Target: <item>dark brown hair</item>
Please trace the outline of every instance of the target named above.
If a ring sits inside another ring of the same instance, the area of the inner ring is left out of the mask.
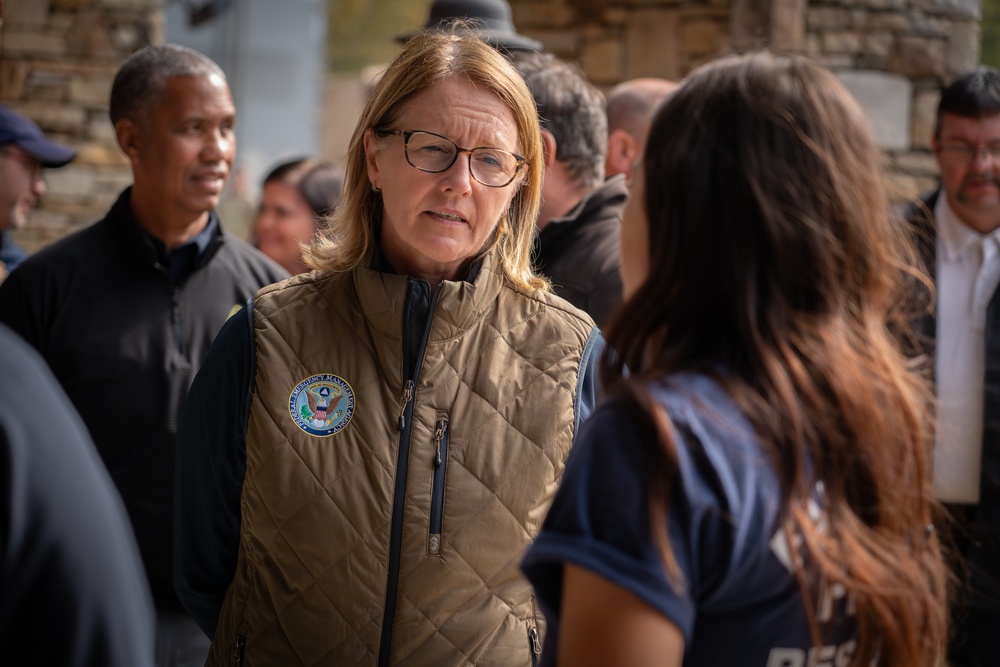
[[[715,376],[747,415],[778,473],[782,498],[781,524],[790,544],[803,544],[797,574],[807,611],[815,604],[818,581],[843,585],[856,607],[861,637],[852,664],[905,666],[938,664],[947,637],[946,576],[938,540],[930,528],[937,511],[930,484],[930,393],[924,381],[911,371],[890,330],[913,257],[908,241],[890,214],[883,188],[879,154],[858,106],[831,73],[805,59],[759,53],[717,61],[694,72],[655,117],[643,162],[645,185],[643,207],[648,218],[650,275],[614,317],[607,333],[609,348],[602,367],[607,385],[624,393],[650,436],[650,455],[660,464],[649,473],[653,529],[664,548],[667,570],[675,574],[665,530],[675,447],[669,420],[642,388],[647,380],[684,370]],[[824,492],[825,525],[819,527],[807,510],[818,481]]]
[[[295,188],[310,208],[318,224],[333,214],[341,194],[343,183],[343,177],[334,167],[316,158],[303,157],[279,164],[265,177],[263,184],[279,182]]]
[[[951,114],[960,118],[979,119],[1000,115],[1000,71],[986,65],[982,65],[961,76],[942,90],[936,114],[934,136],[939,138],[944,114]]]

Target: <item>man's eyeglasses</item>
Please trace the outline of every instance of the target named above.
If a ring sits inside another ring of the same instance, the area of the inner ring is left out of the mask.
[[[376,129],[374,131],[387,135],[401,135],[404,139],[405,153],[408,164],[420,170],[431,173],[439,173],[447,170],[455,163],[460,153],[468,154],[470,173],[475,180],[489,187],[504,187],[512,182],[526,161],[524,157],[501,149],[487,147],[463,148],[444,136],[424,131]]]
[[[940,144],[939,150],[942,154],[951,159],[958,162],[969,162],[978,157],[981,151],[987,153],[994,163],[1000,164],[1000,143],[996,143],[987,145],[975,146],[962,142]]]

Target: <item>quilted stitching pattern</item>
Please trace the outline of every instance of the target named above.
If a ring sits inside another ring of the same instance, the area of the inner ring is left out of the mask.
[[[257,301],[258,387],[251,414],[238,576],[227,596],[212,656],[225,663],[235,633],[247,634],[247,664],[318,665],[375,664],[382,620],[397,451],[401,341],[383,326],[370,325],[350,281],[322,278],[270,293]],[[505,288],[485,317],[452,313],[432,332],[414,401],[398,596],[392,647],[392,664],[475,665],[529,664],[527,626],[532,614],[531,590],[517,568],[524,549],[537,531],[556,486],[572,436],[574,394],[581,352],[591,325],[585,318],[546,296],[531,299]],[[325,371],[344,377],[356,392],[356,411],[348,427],[327,439],[309,436],[296,427],[286,411],[289,392],[301,379]],[[451,419],[441,555],[427,555],[435,422],[444,413]],[[342,344],[330,346],[330,331],[351,331]],[[455,321],[467,321],[471,327],[455,335]],[[312,316],[303,323],[300,308],[308,308]],[[383,312],[398,312],[397,304],[387,303]],[[464,299],[459,307],[473,306],[476,299]]]

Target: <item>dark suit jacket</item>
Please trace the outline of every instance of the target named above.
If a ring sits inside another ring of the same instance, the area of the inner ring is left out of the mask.
[[[948,507],[950,514],[955,519],[954,534],[956,545],[968,566],[964,574],[966,589],[960,602],[977,609],[1000,612],[1000,288],[993,295],[987,308],[985,338],[984,414],[980,501],[978,505]],[[936,284],[936,223],[932,215],[942,190],[938,189],[905,206],[901,214],[911,227],[926,272]],[[936,306],[916,314],[914,325],[918,338],[916,352],[926,354],[932,359],[935,353],[936,319],[937,310]],[[933,363],[930,368],[933,375]]]

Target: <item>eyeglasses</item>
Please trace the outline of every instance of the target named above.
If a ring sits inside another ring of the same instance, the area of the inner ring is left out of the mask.
[[[419,170],[431,173],[439,173],[448,170],[456,161],[460,153],[468,154],[470,173],[475,180],[488,187],[504,187],[512,182],[526,161],[525,157],[500,149],[487,147],[463,148],[444,136],[424,131],[375,129],[376,132],[388,135],[400,135],[404,137],[405,154],[408,163]]]
[[[975,146],[962,142],[942,144],[939,149],[945,156],[956,161],[965,162],[969,162],[978,157],[981,152],[986,152],[995,163],[1000,163],[1000,143],[996,143],[987,145]]]

